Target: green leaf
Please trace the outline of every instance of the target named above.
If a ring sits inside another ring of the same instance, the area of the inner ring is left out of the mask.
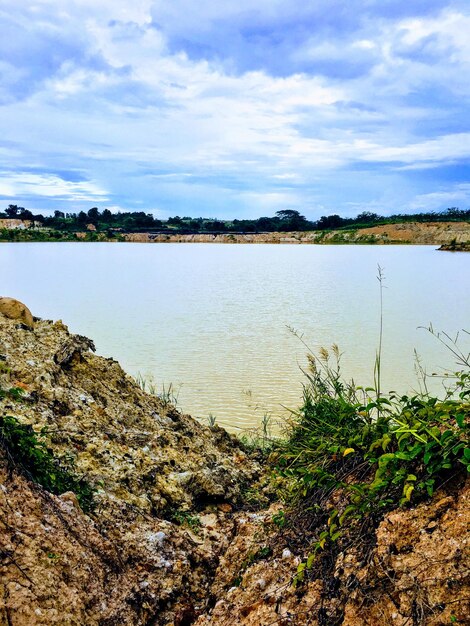
[[[315,560],[316,556],[314,553],[310,553],[307,559],[306,565],[307,569],[310,569],[312,566]]]
[[[392,441],[392,437],[388,433],[384,435],[382,439],[382,449],[385,451],[387,447],[390,443]]]
[[[440,438],[440,440],[441,446],[450,436],[451,438],[454,434],[452,430],[447,430],[443,432]]]
[[[397,452],[396,454],[395,452],[395,457],[398,459],[407,461],[412,459],[412,455],[408,452]]]
[[[357,511],[357,507],[354,505],[348,505],[343,512],[339,518],[339,522],[340,526],[342,526],[345,519],[352,513]]]

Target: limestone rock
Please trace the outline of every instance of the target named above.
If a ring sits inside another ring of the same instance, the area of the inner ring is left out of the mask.
[[[33,316],[28,308],[21,302],[15,299],[7,297],[0,297],[0,313],[9,319],[16,320],[31,328],[34,326]]]
[[[85,516],[72,492],[50,495],[9,464],[0,444],[0,626],[50,626],[115,624],[130,626],[181,624],[196,617],[194,606],[203,606],[217,561],[231,539],[233,521],[216,504],[235,504],[241,500],[241,486],[256,482],[261,467],[248,457],[242,465],[236,461],[243,453],[239,443],[227,434],[213,431],[142,390],[117,362],[93,354],[94,344],[85,337],[70,334],[65,324],[36,320],[34,332],[24,333],[17,321],[0,315],[0,354],[6,375],[0,376],[0,386],[14,385],[31,390],[17,402],[0,397],[0,416],[5,413],[48,433],[47,444],[57,458],[74,465],[75,471],[96,489],[96,509]],[[203,525],[198,516],[211,515],[211,524]]]
[[[54,356],[54,361],[61,366],[68,364],[76,354],[80,354],[89,350],[96,351],[93,341],[92,341],[86,337],[79,335],[72,335],[62,344],[57,352]]]

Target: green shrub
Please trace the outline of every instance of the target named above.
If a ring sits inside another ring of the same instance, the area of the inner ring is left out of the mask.
[[[297,579],[301,581],[317,553],[354,529],[370,527],[365,522],[377,523],[386,511],[416,503],[422,499],[433,495],[434,491],[451,478],[470,472],[470,368],[465,358],[459,361],[466,368],[452,376],[443,399],[432,397],[426,392],[412,396],[377,393],[377,388],[364,389],[343,381],[340,372],[340,355],[337,347],[333,346],[333,363],[329,351],[322,350],[319,358],[310,355],[303,405],[295,414],[288,439],[278,445],[277,471],[288,484],[287,497],[299,514],[315,516],[316,535],[310,559],[300,567]]]
[[[86,512],[92,510],[94,489],[82,478],[78,478],[73,472],[73,464],[71,460],[59,462],[53,455],[46,445],[45,438],[46,430],[36,433],[31,425],[21,424],[14,416],[2,416],[0,420],[0,446],[4,451],[10,465],[18,468],[29,478],[42,486],[48,491],[55,494],[61,494],[67,491],[73,491],[76,495],[82,509]]]

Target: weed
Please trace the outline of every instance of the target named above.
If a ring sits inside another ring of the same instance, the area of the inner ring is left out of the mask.
[[[288,520],[284,511],[282,510],[272,516],[272,522],[280,529],[282,529],[286,527],[288,523]]]
[[[439,486],[470,469],[470,354],[459,348],[459,334],[454,338],[446,333],[437,333],[431,325],[426,329],[451,352],[462,371],[445,372],[444,398],[430,397],[426,383],[427,373],[416,354],[416,369],[422,380],[421,392],[413,395],[384,394],[381,385],[384,273],[379,265],[377,278],[380,286],[380,314],[379,341],[374,364],[374,387],[363,388],[343,379],[341,373],[341,353],[335,344],[330,351],[321,348],[317,357],[297,332],[290,328],[309,351],[303,407],[294,412],[288,439],[278,444],[277,473],[288,482],[285,498],[297,507],[297,519],[310,517],[315,536],[309,558],[299,566],[294,582],[301,583],[319,552],[331,546],[341,538],[373,528],[387,510],[407,506],[432,495]],[[334,506],[330,497],[335,493]]]
[[[383,297],[384,281],[385,279],[383,270],[379,264],[378,267],[377,279],[380,286],[380,306],[379,341],[375,359],[374,370],[374,381],[376,396],[379,399],[381,392],[381,369],[382,353],[383,331]]]
[[[164,406],[177,406],[181,389],[181,384],[177,387],[170,382],[167,387],[164,382],[160,390],[154,381],[151,376],[144,377],[142,374],[138,373],[135,379],[136,382],[141,389],[148,394],[156,396],[161,401]]]
[[[196,534],[198,534],[200,530],[201,524],[199,517],[187,511],[176,510],[171,513],[170,517],[172,521],[181,526],[187,527]]]
[[[61,559],[61,555],[57,553],[52,552],[48,552],[47,555],[48,560],[49,558],[49,563],[53,565],[55,565],[59,563]]]
[[[217,425],[217,418],[211,413],[209,413],[207,420],[209,427],[213,428],[214,427]]]
[[[294,417],[289,439],[280,445],[277,470],[289,483],[288,497],[303,511],[316,511],[319,529],[309,559],[299,567],[296,581],[301,582],[317,553],[369,520],[377,521],[387,511],[400,506],[407,506],[432,495],[440,485],[466,470],[470,472],[470,370],[460,371],[449,377],[449,384],[443,399],[431,397],[426,393],[411,396],[381,393],[379,383],[374,389],[365,390],[340,379],[339,350],[333,347],[337,365],[331,365],[329,351],[322,350],[319,357],[309,356],[310,367],[307,373],[308,383],[304,388],[304,404]],[[334,490],[340,495],[338,504],[326,512],[325,506]],[[461,365],[468,363],[468,357],[457,349],[454,341],[451,345]],[[448,342],[449,338],[446,334],[442,340]]]
[[[240,433],[239,437],[244,446],[251,451],[258,451],[265,455],[266,455],[275,447],[276,438],[274,437],[272,428],[273,424],[272,416],[269,411],[264,411],[259,426],[253,428],[245,429]],[[250,390],[244,394],[251,400],[252,395]],[[253,410],[256,411],[259,407],[255,406]]]
[[[258,550],[249,552],[247,556],[244,560],[241,565],[238,573],[236,577],[231,581],[230,586],[234,586],[239,587],[243,580],[243,575],[246,570],[253,564],[272,556],[273,553],[272,548],[266,545],[259,548]]]
[[[259,508],[261,505],[266,503],[266,498],[260,490],[259,488],[245,486],[241,488],[242,499],[244,503],[254,508]]]
[[[0,399],[6,398],[11,399],[17,401],[21,400],[22,397],[24,393],[24,391],[22,388],[13,386],[6,389],[1,389],[0,387]]]
[[[2,416],[0,420],[0,446],[4,451],[10,465],[18,468],[32,480],[41,485],[48,491],[55,494],[61,494],[67,491],[74,491],[83,511],[87,512],[92,510],[94,489],[82,478],[77,477],[73,472],[73,463],[70,459],[59,462],[53,455],[46,445],[45,438],[47,432],[44,428],[37,434],[30,425],[20,423],[14,416]]]

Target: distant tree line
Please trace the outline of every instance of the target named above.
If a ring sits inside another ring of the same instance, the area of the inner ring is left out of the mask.
[[[470,221],[470,210],[462,210],[454,207],[438,212],[396,214],[385,217],[372,212],[365,211],[354,217],[349,218],[334,214],[322,217],[315,221],[309,221],[296,210],[286,209],[277,211],[274,217],[262,217],[250,220],[226,220],[175,216],[165,220],[156,219],[152,214],[143,212],[123,212],[113,213],[107,209],[101,211],[96,207],[78,213],[65,213],[56,209],[53,216],[34,214],[29,210],[16,205],[9,205],[4,212],[0,212],[0,218],[11,218],[34,221],[38,226],[58,231],[73,232],[90,229],[111,234],[117,232],[136,232],[143,231],[150,232],[187,234],[196,233],[251,233],[320,230],[336,230],[344,228],[359,228],[392,223],[419,222]]]

